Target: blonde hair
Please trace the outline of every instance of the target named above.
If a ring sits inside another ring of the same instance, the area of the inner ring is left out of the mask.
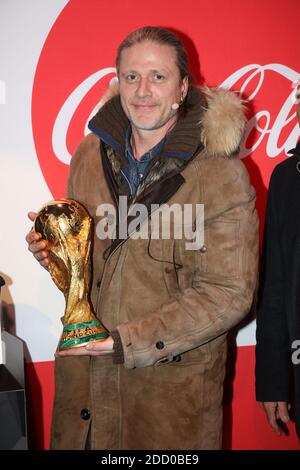
[[[189,69],[188,57],[184,46],[180,39],[172,32],[164,28],[149,26],[145,26],[129,34],[118,47],[116,59],[116,64],[117,72],[119,72],[122,51],[127,48],[129,48],[138,43],[141,43],[145,41],[150,41],[158,43],[158,44],[167,45],[174,48],[176,55],[176,63],[180,73],[181,80],[187,76],[190,78]]]

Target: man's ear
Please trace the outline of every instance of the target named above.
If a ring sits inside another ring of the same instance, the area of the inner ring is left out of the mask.
[[[189,79],[188,75],[184,77],[181,84],[181,90],[182,102],[186,98],[189,86]]]

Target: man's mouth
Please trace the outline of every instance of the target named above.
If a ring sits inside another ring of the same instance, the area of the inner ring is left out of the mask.
[[[140,109],[150,109],[155,107],[157,105],[134,105],[135,108]]]

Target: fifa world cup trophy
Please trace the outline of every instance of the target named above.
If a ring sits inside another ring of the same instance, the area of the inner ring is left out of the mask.
[[[82,346],[91,341],[103,340],[109,336],[108,332],[101,324],[93,312],[89,298],[90,280],[91,227],[92,220],[85,208],[75,200],[67,199],[62,199],[48,202],[38,213],[34,223],[34,230],[40,233],[48,243],[49,257],[49,271],[53,280],[58,288],[64,293],[66,304],[63,320],[64,328],[58,350]]]

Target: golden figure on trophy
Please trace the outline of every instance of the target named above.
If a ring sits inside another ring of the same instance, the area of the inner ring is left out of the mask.
[[[59,346],[59,350],[75,347],[83,346],[91,341],[105,340],[109,335],[108,331],[103,327],[93,312],[89,298],[90,278],[91,229],[92,220],[85,208],[75,200],[67,199],[61,199],[48,202],[38,213],[34,223],[34,230],[40,233],[48,243],[49,257],[49,271],[54,282],[63,293],[66,301],[66,306],[63,321],[64,326],[61,340]]]

